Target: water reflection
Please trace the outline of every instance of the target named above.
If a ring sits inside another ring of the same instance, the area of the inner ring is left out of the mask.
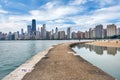
[[[79,44],[75,46],[79,49],[83,48],[90,49],[88,50],[92,52],[93,50],[96,54],[101,55],[103,55],[104,51],[107,51],[107,54],[115,56],[117,53],[118,50],[120,53],[120,48],[110,47],[106,47],[96,46],[84,44]]]
[[[116,78],[118,80],[120,80],[120,63],[119,65],[120,61],[119,63],[120,59],[120,48],[105,47],[95,46],[83,44],[78,44],[80,45],[74,46],[73,50],[82,57],[94,65],[98,67],[109,74]]]

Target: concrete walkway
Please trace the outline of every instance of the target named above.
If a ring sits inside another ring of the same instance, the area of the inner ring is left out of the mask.
[[[54,46],[55,47],[51,49],[46,56],[47,57],[41,58],[43,59],[39,61],[34,68],[35,69],[31,72],[26,74],[22,80],[116,80],[113,77],[104,72],[98,68],[94,66],[79,56],[78,55],[74,55],[74,53],[70,47],[69,48],[70,44],[71,43],[64,43],[66,44],[61,44]]]

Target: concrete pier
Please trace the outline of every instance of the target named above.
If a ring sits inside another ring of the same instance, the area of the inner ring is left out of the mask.
[[[85,60],[79,56],[72,50],[70,46],[75,44],[73,43],[63,43],[65,44],[61,44],[54,46],[55,47],[51,49],[46,56],[47,57],[42,58],[42,60],[38,62],[34,68],[35,69],[31,72],[26,74],[22,80],[115,80],[115,78],[114,78],[103,71],[90,63]]]

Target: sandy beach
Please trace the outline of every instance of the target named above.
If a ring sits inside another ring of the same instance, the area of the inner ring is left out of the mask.
[[[97,40],[99,41],[95,41],[87,43],[86,44],[99,46],[112,47],[120,47],[120,40]]]
[[[36,64],[34,68],[31,72],[26,74],[23,78],[22,80],[115,80],[114,78],[103,71],[90,63],[85,60],[79,56],[77,55],[73,55],[75,54],[73,50],[70,48],[70,44],[72,43],[67,43],[63,44],[56,45],[50,50],[49,50],[48,54],[44,57]]]

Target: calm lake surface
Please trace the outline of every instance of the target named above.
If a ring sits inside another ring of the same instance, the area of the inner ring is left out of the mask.
[[[95,46],[87,45],[83,44],[79,44],[79,45],[73,47],[73,50],[82,57],[94,65],[98,67],[109,74],[116,78],[118,80],[120,80],[120,48],[103,47]]]
[[[0,80],[5,76],[18,67],[29,59],[36,54],[41,51],[42,51],[47,48],[53,45],[55,45],[59,43],[70,42],[76,42],[72,40],[38,40],[34,41],[30,40],[31,41],[0,41]],[[77,39],[76,41],[78,41]]]

